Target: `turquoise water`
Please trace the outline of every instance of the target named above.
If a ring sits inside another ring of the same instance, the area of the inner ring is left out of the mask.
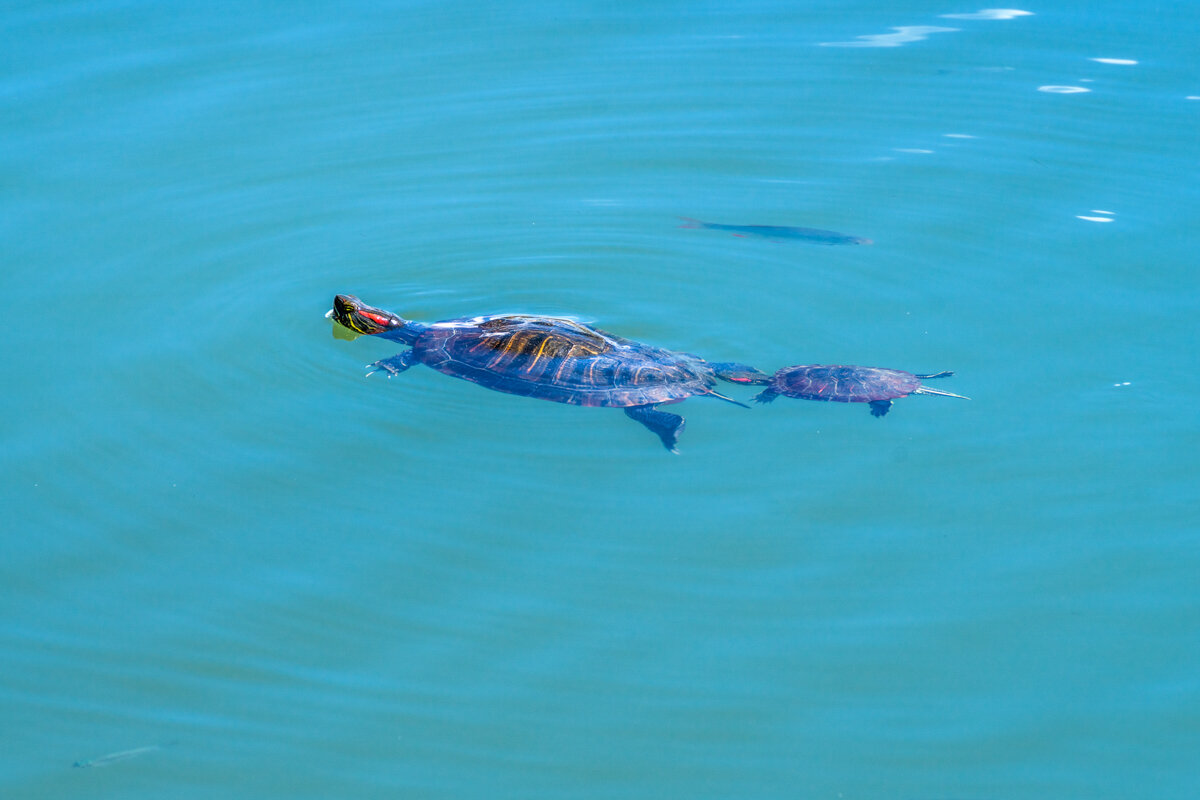
[[[1192,798],[1200,795],[1200,629],[1195,224],[1200,208],[1199,10],[1187,4],[1045,3],[1016,14],[931,3],[170,4],[105,1],[8,4],[0,26],[0,226],[11,327],[5,350],[0,637],[0,795],[16,798],[666,798]],[[973,398],[910,397],[877,421],[862,406],[785,400],[749,410],[702,398],[674,407],[689,419],[676,457],[616,410],[576,408],[490,392],[418,367],[388,382],[362,366],[396,351],[386,341],[337,339],[323,314],[339,291],[423,321],[497,312],[570,314],[632,339],[771,369],[802,362],[853,363],[957,374],[935,385]],[[804,226],[870,238],[871,246],[824,246],[681,228],[680,216],[726,224]]]

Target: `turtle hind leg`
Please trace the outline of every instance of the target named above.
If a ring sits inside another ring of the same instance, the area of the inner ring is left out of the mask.
[[[779,395],[779,393],[772,389],[768,388],[757,395],[752,399],[756,402],[762,404],[769,403],[775,400]]]
[[[746,364],[731,362],[721,362],[713,363],[708,363],[718,378],[729,382],[754,385],[763,385],[769,383],[771,377],[756,368]]]
[[[393,376],[398,375],[416,363],[415,351],[409,349],[389,358],[380,360],[368,365],[370,369],[368,375],[378,371],[386,372],[389,378]]]
[[[893,402],[889,400],[879,400],[877,401],[872,401],[869,403],[872,415],[876,417],[882,417],[887,414]]]
[[[676,446],[678,436],[683,430],[685,426],[685,419],[678,415],[658,410],[654,405],[632,406],[624,409],[625,414],[632,419],[644,425],[658,436],[666,448],[673,453],[678,453]]]
[[[945,371],[926,375],[915,375],[915,377],[921,380],[935,379],[938,378],[950,377],[954,375],[954,371]]]

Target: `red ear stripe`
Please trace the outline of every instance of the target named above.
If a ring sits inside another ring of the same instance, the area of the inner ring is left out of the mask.
[[[390,320],[386,317],[376,314],[368,312],[362,312],[364,316],[365,316],[381,326],[386,327],[390,326]]]

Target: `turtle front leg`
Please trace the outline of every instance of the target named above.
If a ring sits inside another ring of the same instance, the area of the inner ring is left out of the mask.
[[[887,414],[893,402],[889,400],[881,400],[879,401],[872,401],[869,403],[871,410],[871,414],[876,417],[882,417]]]
[[[409,349],[389,358],[380,360],[368,365],[369,371],[366,375],[370,375],[375,372],[380,371],[386,372],[389,378],[393,376],[398,375],[416,363],[415,354],[413,350]]]
[[[678,453],[676,446],[678,436],[683,430],[685,426],[685,419],[678,415],[658,410],[655,406],[651,405],[628,407],[624,409],[626,415],[647,427],[659,437],[665,447],[672,453]]]

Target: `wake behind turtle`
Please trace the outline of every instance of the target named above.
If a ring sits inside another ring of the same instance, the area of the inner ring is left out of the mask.
[[[330,317],[353,332],[401,342],[409,347],[395,356],[372,363],[373,370],[397,376],[417,363],[498,391],[573,405],[622,408],[626,415],[649,428],[672,453],[685,424],[682,416],[657,409],[657,405],[676,403],[693,396],[711,396],[741,406],[747,406],[714,390],[718,379],[743,383],[766,381],[767,375],[743,364],[709,363],[701,358],[625,339],[571,319],[524,315],[491,315],[424,323],[408,321],[391,312],[367,305],[353,295],[336,295]]]

